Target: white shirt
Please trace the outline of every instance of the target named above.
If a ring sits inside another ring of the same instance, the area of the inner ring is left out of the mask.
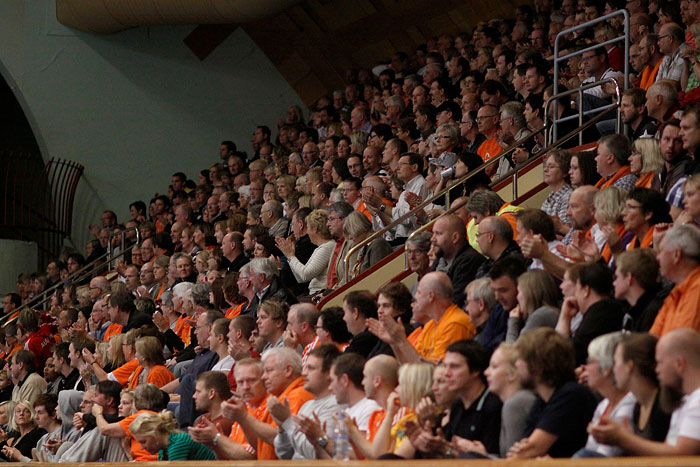
[[[224,358],[219,360],[211,369],[211,371],[219,371],[228,373],[233,366],[235,362],[232,356],[228,355]]]
[[[628,392],[611,411],[608,417],[618,422],[623,423],[623,418],[629,421],[633,420],[634,410],[636,399],[632,393]],[[589,435],[585,448],[596,452],[606,457],[618,457],[623,455],[624,451],[619,447],[602,444],[596,442],[593,436]],[[596,425],[607,409],[609,404],[609,399],[603,399],[596,408],[591,423]]]
[[[670,422],[669,428],[666,439],[666,443],[675,446],[679,436],[681,436],[695,440],[700,440],[700,387],[683,398],[683,404],[673,412]]]
[[[623,76],[623,74],[610,68],[608,68],[601,76],[600,80],[596,79],[594,75],[586,79],[582,83],[582,85],[592,83],[608,78],[619,78]],[[603,91],[602,87],[600,85],[585,90],[584,93],[598,97],[603,99],[608,97]]]
[[[346,410],[347,414],[355,421],[360,431],[366,433],[369,428],[369,420],[373,412],[382,408],[375,401],[365,397]]]
[[[429,198],[431,193],[427,186],[425,178],[419,174],[404,185],[404,190],[399,197],[398,201],[392,212],[392,222],[412,210],[406,199],[406,193],[411,192],[421,197],[421,202]],[[408,237],[418,226],[415,216],[405,220],[395,227],[395,237]],[[379,221],[380,229],[385,227],[381,221]]]
[[[275,452],[280,459],[291,459],[295,460],[310,459],[316,459],[315,447],[311,443],[300,430],[293,417],[289,417],[280,427],[274,441]],[[330,427],[333,415],[344,408],[344,406],[339,405],[334,395],[331,394],[320,399],[309,400],[300,407],[298,414],[305,417],[313,417],[313,413],[318,417],[322,424],[329,421],[328,426]]]

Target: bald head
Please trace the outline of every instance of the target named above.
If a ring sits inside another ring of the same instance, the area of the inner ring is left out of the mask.
[[[436,299],[447,300],[452,301],[453,295],[453,289],[451,281],[447,274],[441,271],[435,271],[427,274],[421,279],[420,284],[422,286],[424,294],[425,293],[433,292]]]
[[[373,188],[374,192],[382,197],[386,192],[386,186],[382,180],[379,176],[373,176],[367,176],[363,181],[363,187],[366,186]]]
[[[110,282],[103,276],[97,276],[92,279],[89,284],[89,287],[92,288],[100,289],[101,293],[110,290]]]
[[[441,227],[445,229],[450,233],[456,233],[461,237],[466,238],[466,226],[463,220],[459,216],[452,214],[441,217],[436,223],[436,225],[440,222]]]
[[[688,367],[695,369],[700,368],[700,333],[693,329],[685,328],[673,330],[661,337],[657,345],[657,349],[672,358],[681,357],[685,360]]]
[[[381,377],[383,384],[389,388],[395,388],[398,384],[398,370],[399,366],[398,362],[395,358],[388,355],[378,355],[366,361],[365,370],[367,375],[372,378]]]

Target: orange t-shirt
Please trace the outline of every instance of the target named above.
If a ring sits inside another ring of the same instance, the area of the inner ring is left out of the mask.
[[[484,162],[488,161],[489,159],[498,155],[502,152],[502,148],[495,138],[491,138],[484,141],[477,150],[477,154],[481,157]]]
[[[185,347],[189,346],[191,339],[191,329],[192,327],[187,320],[184,315],[180,315],[176,321],[173,331],[184,343]]]
[[[280,401],[288,400],[292,416],[296,414],[303,404],[310,400],[314,399],[314,396],[303,388],[304,382],[304,378],[300,376],[288,385],[287,387],[278,397]],[[258,460],[276,460],[277,457],[273,446],[261,440],[263,439],[258,439],[258,443],[257,450]],[[265,410],[264,417],[260,420],[265,423],[276,426],[270,414]]]
[[[120,324],[116,323],[112,323],[107,329],[104,336],[103,341],[108,342],[110,338],[114,335],[119,334],[122,332],[123,326]]]
[[[139,366],[137,361],[138,360],[134,359],[130,361],[112,371],[111,373],[122,386],[123,388],[127,388],[128,383],[131,376],[134,372]]]
[[[431,320],[423,326],[423,330],[418,339],[415,346],[417,352],[425,358],[432,361],[436,361],[444,357],[447,347],[451,344],[458,341],[472,338],[475,334],[475,328],[468,315],[455,304],[451,304],[447,309],[438,322]]]
[[[246,438],[243,430],[237,421],[232,426],[229,438],[239,444],[248,452],[253,455],[256,455],[256,448],[249,444],[248,440]],[[265,398],[258,407],[254,408],[248,406],[247,410],[251,416],[258,420],[263,421],[263,418],[268,414],[267,409],[267,398]]]
[[[175,377],[171,371],[166,367],[162,365],[156,365],[151,370],[146,377],[145,382],[154,384],[159,388],[174,380]],[[134,371],[129,379],[128,384],[128,389],[135,389],[139,383],[139,378],[144,369],[140,364]]]
[[[663,303],[651,328],[649,333],[660,337],[673,330],[681,328],[690,328],[700,331],[700,267],[698,267],[682,282],[674,287]]]
[[[125,418],[118,422],[120,426],[124,431],[126,435],[131,441],[131,445],[130,449],[131,455],[134,461],[139,461],[150,462],[158,460],[158,454],[152,454],[145,450],[133,437],[129,430],[129,426],[138,415],[145,412],[152,413],[156,412],[145,410],[139,410],[138,412]]]

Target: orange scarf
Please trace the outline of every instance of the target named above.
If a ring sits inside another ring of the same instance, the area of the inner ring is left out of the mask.
[[[628,251],[636,248],[650,248],[652,243],[653,239],[654,226],[650,226],[650,227],[642,239],[640,244],[636,234],[632,239],[628,245],[627,248]],[[639,243],[638,247],[636,245]]]
[[[601,253],[602,257],[605,259],[606,264],[610,262],[612,255],[610,248],[607,242],[606,242]],[[623,238],[626,231],[623,223],[617,226],[616,231],[619,237],[619,238]]]
[[[225,318],[230,319],[240,315],[241,311],[242,311],[243,303],[242,303],[235,307],[230,307],[227,311],[225,315]]]
[[[636,183],[634,187],[650,188],[655,174],[655,172],[647,172],[647,173],[641,176],[640,177]]]
[[[608,179],[602,178],[596,183],[596,188],[599,188],[601,190],[612,186],[614,182],[627,175],[630,174],[630,167],[631,166],[627,165],[620,168],[612,177]]]
[[[640,88],[646,90],[655,82],[656,78],[660,65],[663,60],[659,60],[653,69],[648,65],[645,68],[642,73],[640,80]]]

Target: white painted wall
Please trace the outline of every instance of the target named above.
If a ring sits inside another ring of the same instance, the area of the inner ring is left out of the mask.
[[[85,165],[85,173],[78,187],[75,205],[72,241],[81,251],[88,239],[87,226],[98,221],[101,211],[108,208],[116,211],[120,221],[128,218],[128,204],[140,198],[147,203],[156,191],[165,193],[172,173],[181,170],[196,180],[198,171],[217,161],[220,140],[231,139],[242,149],[250,151],[250,139],[256,124],[266,124],[272,128],[290,104],[303,105],[299,97],[254,42],[239,28],[204,61],[200,61],[182,41],[195,26],[164,26],[134,29],[110,35],[94,35],[70,29],[56,22],[54,1],[49,0],[1,0],[0,5],[0,72],[13,89],[31,124],[45,160],[54,157],[75,160]]]

